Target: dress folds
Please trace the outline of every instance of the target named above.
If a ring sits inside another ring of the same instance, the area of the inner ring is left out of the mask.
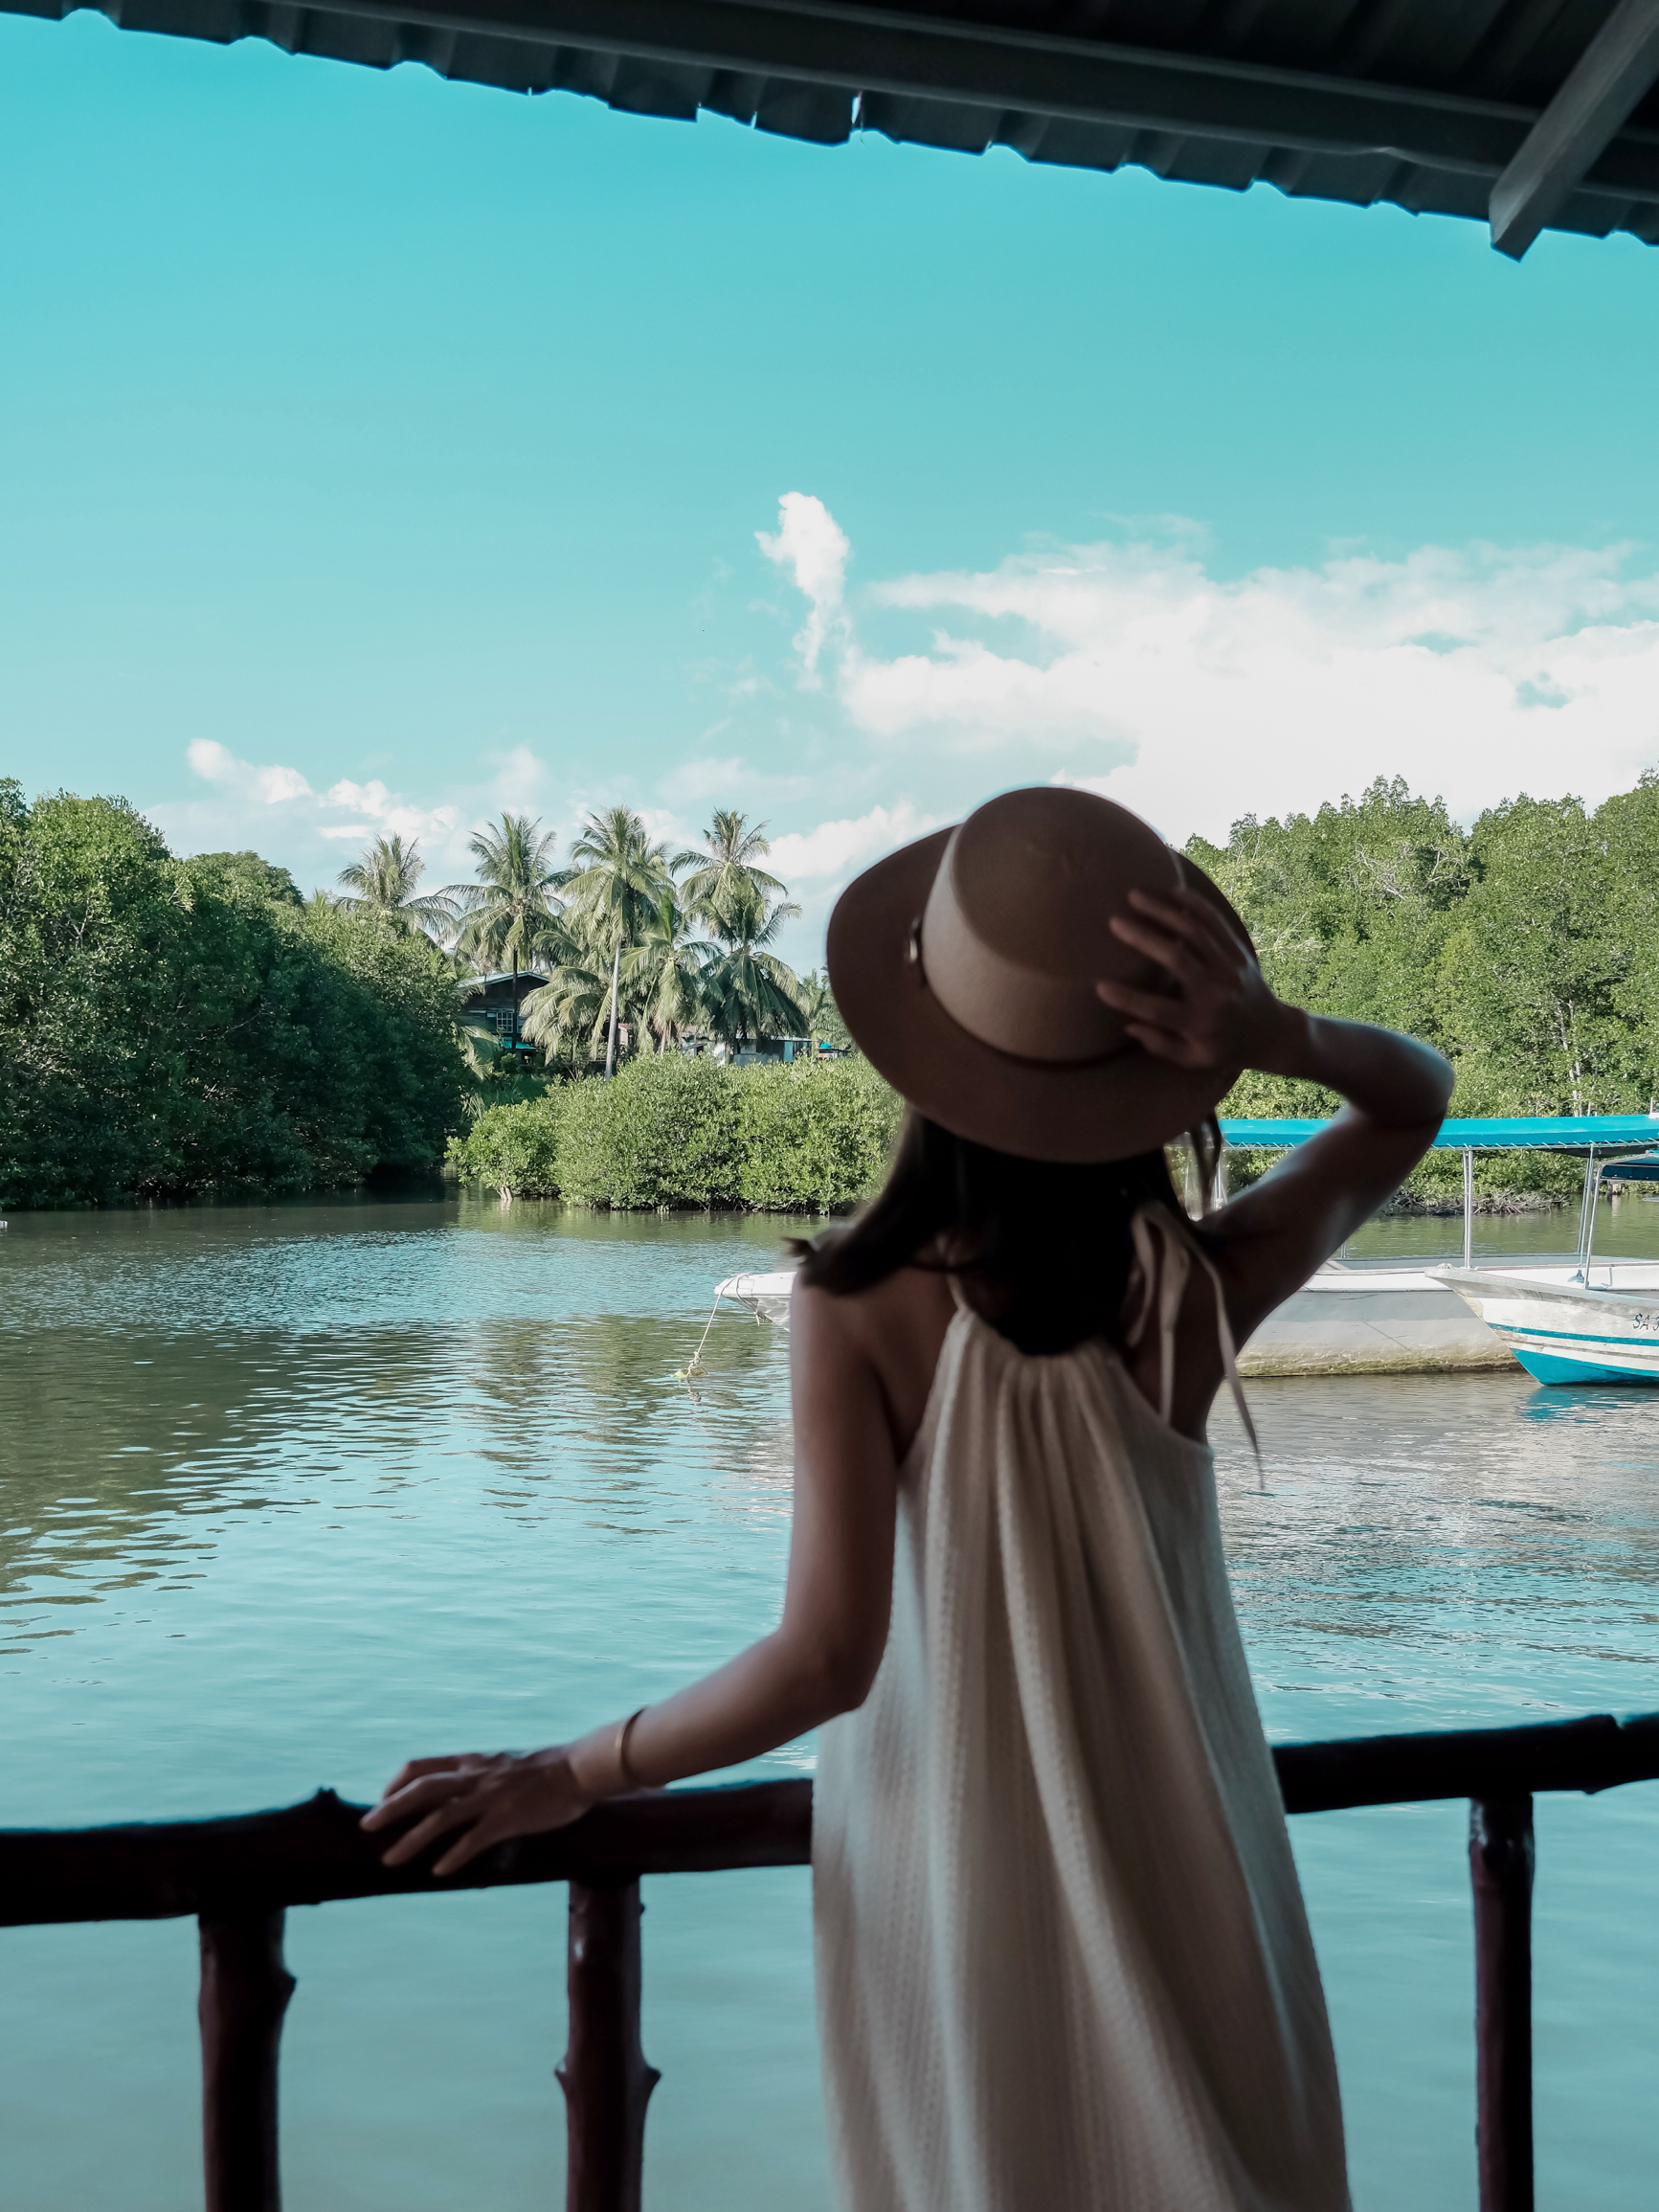
[[[1210,1450],[1174,1432],[1144,1400],[1117,1355],[1097,1342],[1057,1357],[1026,1356],[963,1306],[947,1334],[923,1425],[901,1471],[891,1625],[883,1662],[865,1704],[822,1729],[815,1799],[814,1898],[818,2003],[833,2156],[844,2212],[1348,2212],[1341,2109],[1326,2010],[1271,1760],[1258,1715],[1225,1577]]]

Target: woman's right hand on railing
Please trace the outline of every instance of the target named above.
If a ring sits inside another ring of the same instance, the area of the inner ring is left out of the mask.
[[[462,1831],[437,1861],[432,1871],[438,1876],[453,1874],[482,1851],[512,1838],[553,1830],[573,1822],[595,1802],[595,1794],[579,1781],[571,1756],[574,1747],[557,1746],[527,1753],[468,1754],[413,1759],[398,1771],[361,1825],[371,1833],[414,1822],[384,1853],[382,1862],[392,1868],[409,1863],[441,1838]]]

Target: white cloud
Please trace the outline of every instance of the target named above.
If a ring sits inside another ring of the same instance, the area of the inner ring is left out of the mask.
[[[180,852],[252,846],[283,859],[305,881],[320,872],[330,885],[338,871],[340,846],[365,846],[373,837],[397,835],[417,842],[437,881],[464,858],[464,814],[457,804],[419,805],[390,790],[383,781],[340,780],[319,794],[300,770],[284,764],[247,762],[217,741],[198,738],[187,747],[188,765],[207,791],[182,801],[153,805],[146,810]]]
[[[1188,531],[1173,542],[1098,545],[1019,554],[990,572],[916,575],[879,583],[868,596],[883,608],[938,619],[927,647],[884,657],[862,645],[845,615],[819,641],[833,657],[836,696],[853,729],[877,742],[913,788],[1053,779],[1099,789],[1146,814],[1170,835],[1222,834],[1238,815],[1311,808],[1382,775],[1400,775],[1467,817],[1509,795],[1580,793],[1592,802],[1630,783],[1659,756],[1659,574],[1636,569],[1627,548],[1423,548],[1396,561],[1349,552],[1319,564],[1219,579],[1205,568],[1200,541]],[[817,537],[841,536],[825,509]]]
[[[495,769],[489,787],[497,810],[522,811],[530,806],[546,792],[549,779],[547,763],[527,744],[522,743],[494,757]]]
[[[413,798],[367,771],[315,789],[296,766],[248,761],[208,738],[191,745],[191,797],[149,809],[179,851],[252,845],[293,867],[301,882],[333,882],[341,862],[377,834],[419,839],[433,883],[472,874],[468,830],[507,806],[559,829],[561,856],[589,806],[627,801],[675,847],[698,842],[709,803],[734,804],[771,824],[772,866],[807,910],[787,935],[793,965],[816,961],[828,907],[848,878],[887,851],[1018,781],[1071,781],[1123,800],[1178,841],[1195,829],[1220,837],[1239,815],[1308,808],[1395,774],[1466,816],[1518,791],[1598,800],[1659,759],[1659,573],[1626,548],[1424,548],[1391,560],[1345,546],[1321,562],[1222,577],[1200,530],[1160,521],[1122,543],[1026,550],[989,569],[896,576],[847,598],[851,547],[822,501],[791,492],[761,549],[806,603],[792,673],[815,694],[783,717],[754,699],[686,736],[684,758],[641,777],[619,753],[569,758],[522,743],[477,759],[463,779]]]
[[[766,557],[787,572],[810,604],[807,621],[793,643],[801,659],[801,686],[815,689],[820,682],[817,666],[826,644],[838,644],[850,635],[843,606],[845,573],[851,550],[849,542],[822,502],[812,495],[790,491],[779,500],[779,526],[775,535],[757,530],[755,538]]]
[[[202,779],[238,793],[268,806],[314,796],[308,781],[298,770],[282,765],[261,766],[240,760],[220,744],[211,740],[196,740],[188,747],[188,760],[193,772]]]
[[[792,886],[799,883],[818,891],[828,879],[836,879],[836,888],[857,870],[899,846],[925,834],[941,818],[921,815],[908,800],[890,808],[879,804],[859,818],[826,821],[808,831],[788,833],[773,838],[767,868]]]
[[[721,801],[754,781],[740,757],[707,757],[684,760],[659,780],[657,788],[660,795],[670,805],[697,804],[708,801]]]

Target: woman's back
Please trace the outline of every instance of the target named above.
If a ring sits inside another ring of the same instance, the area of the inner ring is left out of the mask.
[[[921,1426],[949,1328],[964,1297],[974,1303],[973,1293],[955,1291],[939,1251],[931,1250],[860,1293],[835,1298],[836,1325],[878,1378],[895,1459],[904,1460]],[[1206,1269],[1193,1269],[1173,1321],[1173,1383],[1172,1426],[1183,1435],[1201,1441],[1209,1407],[1223,1373],[1214,1282]],[[1120,1349],[1125,1371],[1152,1407],[1160,1403],[1166,1347],[1161,1330],[1149,1328]],[[1125,1306],[1132,1312],[1143,1294],[1137,1274],[1132,1274]],[[802,1284],[799,1293],[821,1303],[821,1297]]]
[[[1117,1354],[1097,1341],[1057,1357],[1025,1357],[933,1276],[926,1291],[912,1278],[905,1293],[865,1306],[899,1419],[913,1403],[913,1356],[934,1323],[936,1367],[901,1470],[891,1622],[882,1666],[864,1704],[823,1728],[815,1806],[815,1895],[821,2017],[832,2125],[846,2201],[862,2212],[1199,2212],[1244,2206],[1336,2212],[1347,2203],[1335,2067],[1277,1791],[1226,1590],[1208,1449],[1161,1421]]]

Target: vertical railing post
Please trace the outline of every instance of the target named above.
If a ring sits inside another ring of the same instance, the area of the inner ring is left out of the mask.
[[[645,2109],[660,2074],[645,2063],[640,2041],[640,1891],[637,1880],[603,1885],[570,1883],[568,1954],[569,2039],[566,2057],[556,2071],[567,2101],[567,2212],[640,2212]]]
[[[200,1919],[201,1981],[198,2008],[203,2058],[203,2140],[207,2212],[279,2212],[280,2199],[278,2134],[278,2055],[283,2015],[295,1985],[282,1957],[283,1912],[280,1910],[235,1919]]]
[[[1469,1843],[1476,1958],[1477,2134],[1480,2212],[1534,2212],[1532,2071],[1531,1907],[1535,1853],[1531,1795],[1472,1800]]]

